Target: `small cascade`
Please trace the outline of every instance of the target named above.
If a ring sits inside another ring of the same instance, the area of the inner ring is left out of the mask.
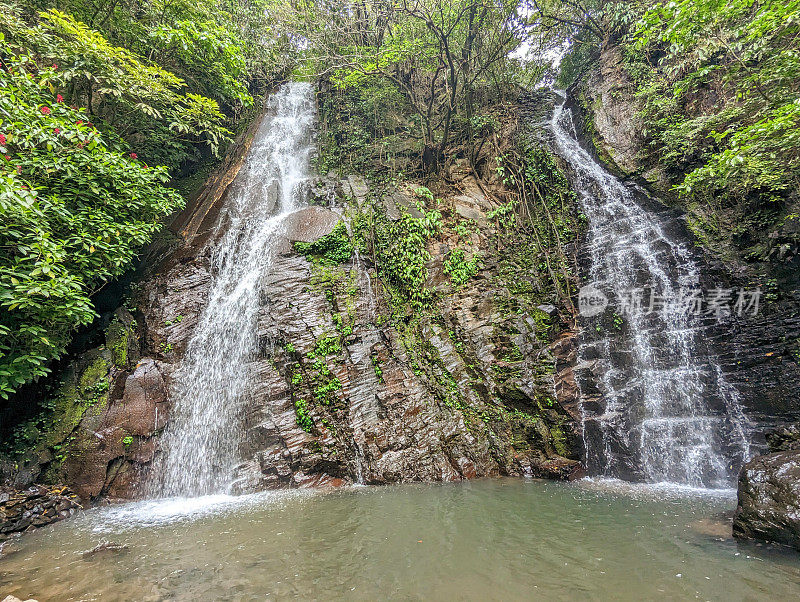
[[[607,298],[617,326],[614,332],[608,332],[585,316],[576,370],[581,388],[586,463],[590,474],[649,482],[670,482],[699,487],[726,488],[749,453],[749,429],[736,389],[729,384],[703,338],[703,318],[682,303],[651,303],[651,299],[670,300],[693,297],[701,292],[701,272],[687,245],[671,234],[668,219],[643,207],[638,196],[596,161],[579,143],[571,112],[563,102],[555,108],[551,124],[555,152],[569,164],[589,229],[586,242],[587,266],[584,283]],[[638,290],[645,292],[644,304],[631,301]]]
[[[211,284],[207,301],[180,367],[173,379],[171,419],[162,439],[164,451],[162,464],[152,484],[152,494],[159,496],[194,496],[224,492],[230,484],[238,457],[241,432],[241,413],[249,378],[248,363],[257,350],[256,323],[263,278],[270,268],[273,250],[282,237],[284,218],[303,204],[305,182],[309,177],[315,109],[312,85],[294,82],[282,87],[269,101],[268,114],[261,124],[245,163],[232,184],[220,223],[225,225],[225,233],[211,245]]]

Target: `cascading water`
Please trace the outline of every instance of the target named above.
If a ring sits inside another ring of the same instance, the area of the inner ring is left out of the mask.
[[[555,109],[551,123],[555,151],[570,165],[582,209],[588,219],[586,283],[626,308],[615,315],[618,332],[606,333],[599,323],[585,319],[577,366],[581,388],[586,463],[591,474],[652,482],[670,482],[699,487],[726,487],[749,451],[747,422],[739,404],[736,389],[726,382],[712,353],[702,345],[702,319],[685,303],[664,303],[664,300],[695,299],[700,290],[700,271],[688,248],[668,233],[668,222],[640,205],[634,192],[600,165],[579,143],[571,112],[562,101]],[[644,303],[634,302],[640,295],[645,296]]]
[[[225,234],[214,243],[211,255],[212,279],[208,299],[181,365],[173,380],[171,420],[162,439],[164,451],[163,464],[153,484],[154,494],[165,496],[192,496],[223,492],[232,479],[233,468],[237,464],[241,430],[240,416],[248,380],[248,363],[257,349],[256,321],[263,278],[270,268],[273,250],[282,235],[285,217],[302,204],[304,182],[308,179],[315,109],[311,84],[293,82],[286,85],[270,98],[268,116],[263,120],[244,165],[236,177],[224,208]]]

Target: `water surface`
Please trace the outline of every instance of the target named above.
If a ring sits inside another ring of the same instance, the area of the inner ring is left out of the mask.
[[[145,600],[394,599],[553,600],[602,599],[633,600],[691,598],[712,600],[795,599],[800,595],[800,556],[756,546],[741,546],[729,537],[729,513],[736,502],[731,493],[589,482],[569,484],[503,479],[458,484],[352,488],[328,492],[277,492],[238,497],[218,496],[190,499],[157,500],[87,511],[75,519],[44,528],[12,544],[13,551],[0,561],[0,593],[47,600]],[[86,553],[105,541],[127,548]]]

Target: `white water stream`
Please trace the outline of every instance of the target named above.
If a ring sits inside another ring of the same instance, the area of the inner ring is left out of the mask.
[[[571,111],[562,103],[555,108],[551,124],[555,150],[570,166],[581,206],[588,219],[586,284],[606,294],[614,303],[619,332],[606,332],[597,321],[585,318],[577,368],[587,374],[593,391],[582,391],[587,464],[591,474],[652,482],[669,482],[699,487],[728,488],[741,462],[749,456],[748,423],[742,411],[736,389],[727,383],[713,355],[702,344],[702,320],[683,304],[649,307],[650,293],[657,299],[678,299],[701,288],[700,268],[685,244],[669,233],[668,220],[641,206],[633,191],[596,161],[579,143]],[[625,312],[618,306],[638,289],[646,291],[645,303],[638,307],[629,303]]]
[[[309,177],[315,107],[311,84],[293,82],[286,85],[270,98],[268,115],[264,118],[244,164],[233,184],[224,208],[225,234],[213,243],[211,263],[212,279],[207,302],[181,365],[173,380],[171,419],[162,439],[164,451],[163,463],[152,486],[152,494],[160,496],[195,496],[224,492],[232,479],[242,432],[241,411],[249,380],[248,365],[257,348],[256,323],[263,280],[270,269],[274,248],[282,235],[285,217],[303,203],[303,184]]]

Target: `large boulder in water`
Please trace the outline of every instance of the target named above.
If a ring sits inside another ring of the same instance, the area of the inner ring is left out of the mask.
[[[756,457],[744,466],[740,474],[738,486],[738,504],[734,518],[733,533],[735,537],[759,539],[783,544],[800,549],[800,450],[795,449]]]

